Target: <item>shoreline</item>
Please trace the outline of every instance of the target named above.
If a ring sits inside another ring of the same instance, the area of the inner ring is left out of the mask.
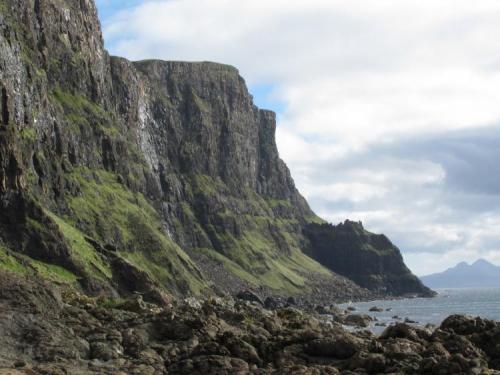
[[[0,272],[0,375],[3,368],[15,374],[54,374],[73,373],[94,375],[101,374],[232,374],[236,373],[261,375],[284,374],[331,374],[404,373],[448,374],[467,373],[494,374],[491,369],[500,370],[500,353],[495,348],[500,345],[500,324],[489,320],[455,315],[447,318],[438,328],[433,330],[399,323],[386,328],[382,334],[377,336],[366,330],[350,332],[335,321],[327,321],[319,311],[309,312],[290,306],[267,310],[259,302],[223,297],[175,299],[164,296],[160,305],[143,302],[141,294],[127,300],[106,300],[85,296],[73,291],[63,291],[51,284],[20,278]]]
[[[438,290],[438,295],[432,299],[424,298],[382,299],[358,302],[339,304],[339,309],[355,308],[357,314],[367,314],[375,319],[369,327],[373,332],[380,333],[384,327],[407,320],[412,325],[424,328],[428,325],[439,326],[448,316],[457,314],[483,318],[495,321],[500,321],[500,288],[447,288]],[[377,308],[370,311],[373,307]]]

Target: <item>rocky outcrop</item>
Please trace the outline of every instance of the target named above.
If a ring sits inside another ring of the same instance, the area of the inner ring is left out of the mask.
[[[21,374],[271,374],[374,374],[382,373],[405,374],[496,374],[500,369],[500,324],[483,319],[452,315],[433,331],[401,323],[388,327],[378,338],[366,331],[348,332],[324,315],[317,315],[289,307],[280,307],[273,311],[265,310],[260,303],[221,298],[174,300],[170,306],[162,307],[144,302],[138,297],[124,302],[87,297],[73,292],[0,272],[0,373]]]
[[[424,286],[421,282],[405,265],[399,249],[384,235],[373,234],[365,230],[360,222],[347,221],[336,226],[328,224],[308,224],[305,229],[305,233],[310,242],[307,252],[310,256],[337,273],[350,278],[360,285],[380,294],[386,294],[399,296],[408,295],[433,296],[434,292]]]

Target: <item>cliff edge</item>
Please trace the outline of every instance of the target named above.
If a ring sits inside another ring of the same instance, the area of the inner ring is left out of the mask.
[[[127,294],[137,291],[144,293],[164,289],[177,295],[199,294],[205,291],[231,292],[249,288],[265,294],[312,295],[327,299],[366,298],[370,293],[366,288],[394,293],[428,294],[428,290],[418,283],[408,283],[398,289],[396,275],[411,276],[396,250],[388,247],[384,259],[397,259],[390,268],[391,278],[379,278],[374,289],[370,283],[372,270],[365,262],[353,273],[347,267],[343,273],[331,264],[347,261],[348,253],[331,252],[331,257],[315,256],[325,247],[311,229],[322,223],[296,189],[288,169],[279,156],[275,141],[275,114],[255,107],[244,81],[235,68],[220,64],[154,61],[131,62],[117,57],[110,57],[105,49],[95,6],[92,0],[0,0],[0,266],[12,271],[78,287],[91,294]],[[375,275],[384,275],[388,270],[385,260],[380,263]],[[327,237],[336,235],[336,227],[323,227]],[[365,253],[370,259],[379,257],[379,251]]]

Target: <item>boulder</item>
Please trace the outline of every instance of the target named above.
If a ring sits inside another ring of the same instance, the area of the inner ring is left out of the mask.
[[[404,323],[397,323],[397,324],[387,327],[381,335],[380,334],[380,339],[384,340],[391,338],[404,338],[413,341],[419,341],[419,337],[414,328]]]
[[[116,305],[117,308],[123,310],[129,311],[137,313],[141,313],[146,311],[149,309],[148,308],[141,295],[137,295],[125,301]]]
[[[249,290],[239,292],[236,296],[236,298],[246,301],[259,303],[260,305],[264,305],[264,303],[260,297],[256,294],[253,292]]]
[[[350,314],[352,315],[348,315],[344,318],[343,323],[346,325],[365,328],[369,326],[369,325],[373,320],[373,318],[368,315],[364,314]]]
[[[346,333],[343,335],[331,338],[317,339],[310,342],[305,346],[304,351],[307,354],[311,356],[328,357],[339,359],[346,359],[352,357],[360,348],[360,344],[359,340]]]
[[[283,301],[281,299],[272,297],[267,297],[264,302],[264,307],[269,310],[275,310],[279,308],[282,308],[284,305]]]
[[[155,304],[163,308],[170,308],[172,307],[173,297],[168,294],[164,291],[156,287],[152,287],[150,290],[145,293],[143,298],[147,301]]]
[[[199,374],[212,374],[214,375],[218,374],[222,375],[227,374],[249,374],[249,364],[240,359],[236,358],[226,357],[214,355],[209,355],[207,356],[200,356],[184,360],[171,365],[168,369],[168,373],[177,374],[190,374],[194,373]]]
[[[471,335],[471,334],[484,332],[486,330],[490,330],[495,327],[495,323],[478,317],[474,318],[469,316],[457,315],[451,315],[442,322],[440,327],[442,330],[449,331],[462,335]]]
[[[357,353],[349,361],[349,367],[353,370],[364,369],[367,373],[372,374],[384,373],[387,366],[387,361],[385,357],[381,354],[373,353],[367,353],[362,351]]]

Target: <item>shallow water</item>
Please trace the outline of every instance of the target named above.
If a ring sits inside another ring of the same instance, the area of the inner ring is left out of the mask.
[[[462,289],[441,289],[437,290],[438,296],[434,298],[419,298],[395,300],[383,300],[339,305],[344,309],[350,306],[354,306],[357,310],[353,313],[362,313],[375,317],[379,321],[373,323],[385,323],[388,325],[396,321],[391,317],[397,315],[403,319],[408,318],[416,322],[420,325],[432,324],[438,325],[448,316],[454,314],[460,314],[478,316],[498,321],[500,321],[500,288],[466,288]],[[374,306],[384,308],[384,312],[369,312],[369,309]],[[377,327],[373,324],[370,328],[376,332],[380,332],[386,327]],[[387,312],[386,309],[392,309]]]

